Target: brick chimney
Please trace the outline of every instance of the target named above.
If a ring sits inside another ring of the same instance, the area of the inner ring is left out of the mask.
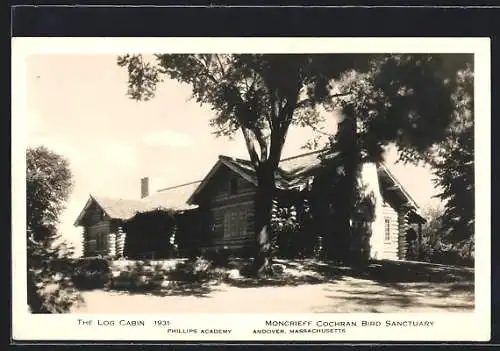
[[[145,197],[149,196],[149,177],[143,177],[145,178],[141,178],[141,198],[145,198]]]

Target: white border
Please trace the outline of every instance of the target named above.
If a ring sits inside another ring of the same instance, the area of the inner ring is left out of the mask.
[[[435,341],[485,341],[490,339],[490,232],[490,100],[490,38],[19,38],[12,38],[12,252],[13,340],[167,340],[162,328],[128,328],[78,327],[76,318],[107,319],[143,319],[148,326],[156,319],[169,319],[175,328],[232,328],[233,332],[228,336],[179,335],[168,340],[267,340],[315,340],[319,341],[346,340],[383,340],[402,341],[412,340]],[[247,53],[253,52],[272,53],[382,53],[386,52],[401,53],[475,53],[475,111],[476,241],[476,263],[475,286],[475,309],[472,313],[406,314],[310,314],[265,315],[221,314],[215,315],[182,314],[167,316],[153,315],[32,315],[27,311],[26,301],[25,168],[25,151],[27,143],[26,72],[26,56],[36,54],[118,54],[130,52],[153,53],[162,51],[162,47],[173,53],[216,52]],[[431,328],[351,328],[345,334],[285,335],[252,335],[253,328],[264,328],[264,320],[279,320],[388,320],[433,320],[435,326]]]

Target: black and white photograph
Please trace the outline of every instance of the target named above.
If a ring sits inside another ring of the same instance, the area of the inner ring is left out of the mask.
[[[84,328],[114,327],[117,334],[141,335],[140,327],[161,329],[165,338],[203,338],[203,330],[215,337],[230,338],[243,323],[236,320],[220,327],[194,326],[174,321],[172,315],[183,315],[188,320],[199,313],[229,322],[233,316],[265,316],[244,331],[244,338],[323,338],[360,338],[364,336],[424,333],[439,334],[433,328],[451,328],[436,319],[480,318],[490,296],[476,284],[489,284],[488,257],[476,258],[476,252],[489,252],[489,222],[478,232],[477,213],[490,213],[478,191],[478,177],[490,176],[488,168],[478,173],[477,146],[490,149],[486,138],[478,138],[478,125],[490,119],[488,108],[478,109],[476,75],[486,69],[467,41],[450,49],[433,41],[427,50],[425,37],[374,43],[377,38],[358,39],[343,50],[325,40],[319,49],[306,39],[241,41],[234,49],[219,38],[205,38],[206,45],[162,46],[127,45],[100,42],[96,49],[75,40],[71,46],[55,44],[56,50],[41,50],[51,39],[30,47],[22,64],[21,119],[13,126],[22,136],[15,149],[26,158],[16,169],[25,179],[14,178],[22,196],[17,199],[27,235],[19,233],[13,241],[15,274],[28,274],[12,287],[24,318],[66,318],[63,326],[89,334]]]

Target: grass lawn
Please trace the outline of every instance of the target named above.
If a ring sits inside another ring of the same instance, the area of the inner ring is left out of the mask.
[[[82,292],[86,304],[74,308],[75,313],[287,313],[407,312],[472,312],[474,308],[474,269],[408,262],[382,261],[370,264],[367,269],[359,270],[311,260],[295,261],[277,260],[285,269],[283,275],[273,278],[255,280],[241,277],[235,277],[218,282],[211,281],[193,283],[179,287],[162,289],[155,291],[120,291],[108,289],[95,290]]]

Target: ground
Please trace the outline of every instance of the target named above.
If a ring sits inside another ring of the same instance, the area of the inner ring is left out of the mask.
[[[357,312],[361,313],[380,312],[472,312],[474,308],[474,269],[406,262],[384,261],[370,264],[366,269],[359,270],[310,260],[300,261],[282,261],[277,262],[285,268],[284,273],[277,278],[256,280],[236,277],[217,283],[211,281],[199,282],[165,290],[132,292],[107,289],[87,291],[82,293],[86,304],[73,309],[78,313],[275,313],[340,313]]]

